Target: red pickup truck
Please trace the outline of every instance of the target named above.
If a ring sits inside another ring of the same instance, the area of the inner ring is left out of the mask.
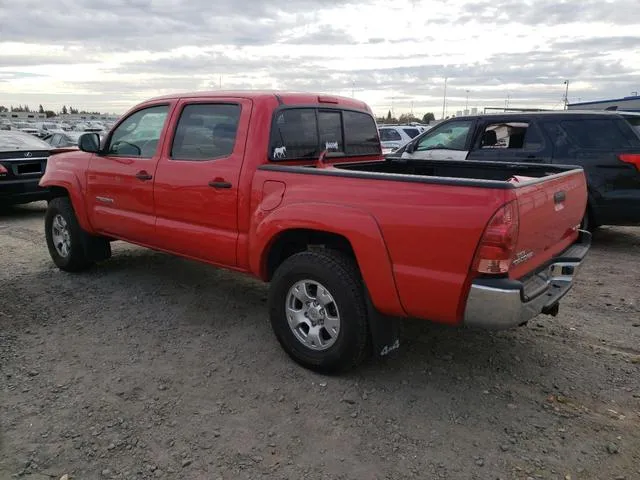
[[[581,167],[480,162],[383,159],[374,118],[368,105],[354,99],[310,94],[262,92],[217,92],[165,96],[144,102],[126,113],[101,143],[97,134],[83,134],[78,150],[52,155],[40,184],[54,192],[44,220],[48,249],[56,266],[67,271],[80,271],[111,256],[110,241],[121,240],[246,273],[270,283],[269,306],[271,323],[279,343],[296,362],[318,371],[334,371],[354,366],[371,350],[381,356],[399,347],[395,318],[414,317],[454,325],[499,328],[521,325],[540,313],[556,315],[560,300],[570,288],[577,269],[589,249],[591,235],[578,229],[587,201],[585,177]]]

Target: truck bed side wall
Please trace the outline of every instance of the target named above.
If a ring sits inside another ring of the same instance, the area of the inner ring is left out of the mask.
[[[383,313],[423,318],[444,323],[455,324],[460,322],[459,304],[466,298],[470,266],[477,246],[488,220],[513,192],[508,190],[347,178],[338,176],[258,171],[254,185],[254,192],[260,189],[265,180],[276,180],[286,183],[286,189],[280,206],[273,212],[255,217],[255,229],[258,245],[252,246],[251,251],[256,253],[280,230],[294,227],[296,219],[302,228],[326,228],[344,235],[352,244],[374,303]],[[400,311],[388,309],[390,291],[397,291],[401,307]],[[383,282],[388,268],[392,272],[393,285]],[[251,270],[259,268],[260,261],[252,255]]]

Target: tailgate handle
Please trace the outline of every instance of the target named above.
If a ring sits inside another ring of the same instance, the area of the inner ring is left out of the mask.
[[[554,194],[554,202],[557,204],[563,203],[566,199],[566,193],[563,191],[559,191]]]

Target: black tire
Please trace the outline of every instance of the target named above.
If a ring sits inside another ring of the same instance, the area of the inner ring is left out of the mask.
[[[78,222],[69,197],[58,197],[50,200],[45,216],[45,233],[48,249],[51,257],[56,266],[62,270],[70,272],[76,272],[84,270],[90,267],[93,263],[87,256],[83,241],[83,236],[87,235],[81,228]],[[66,223],[69,235],[70,245],[67,256],[61,255],[54,244],[53,231],[53,226],[54,220],[59,214]]]
[[[334,373],[354,368],[363,360],[369,351],[370,340],[363,282],[355,262],[346,255],[334,250],[300,252],[290,257],[279,266],[272,279],[269,294],[269,305],[271,325],[278,340],[285,352],[297,363],[309,369],[323,373]],[[287,321],[286,304],[289,291],[296,283],[307,279],[317,282],[326,287],[334,299],[340,315],[340,329],[334,344],[324,351],[312,350],[297,339]]]
[[[595,231],[599,226],[595,224],[593,214],[590,207],[588,207],[584,215],[580,225],[580,229],[585,230],[591,232]]]

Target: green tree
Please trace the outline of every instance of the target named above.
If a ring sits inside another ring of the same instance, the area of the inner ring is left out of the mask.
[[[422,121],[423,123],[428,124],[433,121],[435,121],[435,116],[433,112],[428,112],[423,116]]]
[[[50,118],[54,117],[56,116],[55,112],[50,110],[47,110],[43,113],[45,113],[47,119]]]
[[[38,113],[43,114],[45,113],[44,109],[41,103],[39,106]]]
[[[8,108],[2,105],[0,105],[0,113],[4,112],[8,112],[9,110]]]
[[[411,114],[403,114],[398,118],[399,123],[404,123],[419,122],[419,119]]]
[[[389,109],[386,119],[387,123],[390,123],[392,119],[391,109],[390,111]]]
[[[68,111],[66,105],[63,105],[62,112],[63,115],[67,115],[68,113]]]

